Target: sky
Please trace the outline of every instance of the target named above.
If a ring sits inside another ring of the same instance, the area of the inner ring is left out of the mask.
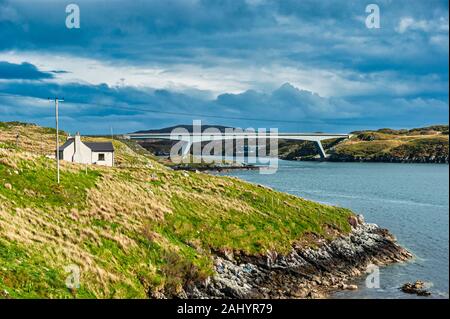
[[[201,120],[206,124],[216,124],[247,128],[276,128],[282,131],[313,132],[348,132],[356,130],[384,128],[408,128],[448,123],[449,109],[449,16],[448,1],[434,0],[205,0],[124,1],[112,0],[69,1],[29,0],[0,0],[0,121],[24,121],[54,127],[54,106],[47,98],[62,97],[65,101],[60,104],[60,127],[66,131],[93,134],[124,133],[179,124],[190,124],[194,120]],[[80,28],[66,28],[66,5],[77,4],[80,11]],[[380,15],[380,28],[367,28],[367,4],[377,4]]]

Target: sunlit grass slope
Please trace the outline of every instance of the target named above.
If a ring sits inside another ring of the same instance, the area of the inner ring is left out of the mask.
[[[120,141],[114,141],[117,167],[111,168],[81,165],[62,162],[61,185],[55,183],[55,161],[44,156],[53,152],[55,130],[18,123],[0,123],[0,298],[146,298],[162,292],[167,296],[177,295],[182,287],[192,282],[204,280],[213,273],[213,254],[227,251],[255,255],[271,252],[287,253],[294,244],[304,243],[309,234],[314,233],[328,240],[350,230],[348,222],[349,210],[323,205],[232,178],[171,170],[152,160],[144,151],[138,153]],[[65,283],[68,274],[64,269],[71,264],[80,267],[80,288],[68,289]],[[21,135],[17,143],[17,131]]]

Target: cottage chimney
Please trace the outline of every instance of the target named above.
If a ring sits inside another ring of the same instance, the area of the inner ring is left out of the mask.
[[[79,132],[77,132],[74,137],[74,147],[73,162],[83,163],[82,146],[81,137]]]
[[[81,142],[81,137],[79,132],[78,131],[75,135],[75,146],[77,150],[77,146],[79,146]]]

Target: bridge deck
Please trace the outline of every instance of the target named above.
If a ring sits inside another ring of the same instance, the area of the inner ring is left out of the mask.
[[[238,136],[248,137],[255,136],[268,136],[281,138],[296,137],[317,137],[340,138],[347,138],[351,136],[349,134],[333,133],[275,133],[267,132],[263,133],[255,132],[225,132],[221,133],[217,132],[189,133],[179,132],[181,133],[134,133],[126,134],[123,136],[135,139],[140,139],[163,138],[168,138],[173,137],[175,140],[178,137],[210,136],[220,136],[224,137],[231,136],[235,137]]]
[[[352,135],[346,134],[318,133],[296,133],[250,132],[226,132],[222,133],[218,132],[189,133],[183,132],[178,133],[133,133],[124,135],[125,138],[132,139],[159,139],[184,141],[186,145],[183,148],[183,156],[187,155],[193,143],[216,141],[224,140],[253,138],[276,139],[298,140],[316,142],[318,147],[321,157],[325,158],[326,154],[322,146],[321,141],[323,140],[337,138],[348,138]]]

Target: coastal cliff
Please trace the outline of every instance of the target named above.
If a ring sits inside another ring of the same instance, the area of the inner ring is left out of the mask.
[[[192,298],[322,298],[327,297],[329,293],[341,289],[358,289],[351,281],[358,277],[364,275],[370,265],[380,266],[398,262],[403,262],[413,257],[410,252],[398,245],[393,235],[374,224],[365,223],[360,215],[354,221],[351,233],[329,241],[314,238],[319,246],[307,248],[299,246],[293,247],[291,252],[286,255],[269,254],[258,257],[251,257],[243,255],[234,255],[229,253],[215,259],[216,274],[202,285],[188,288],[185,295]]]

